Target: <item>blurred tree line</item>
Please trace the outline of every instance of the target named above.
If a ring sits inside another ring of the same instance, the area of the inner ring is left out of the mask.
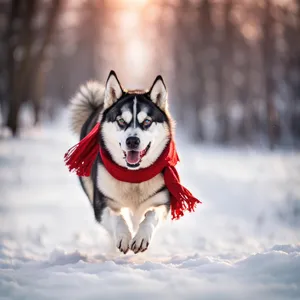
[[[99,7],[96,7],[96,1],[79,2],[77,6],[72,5],[72,1],[62,0],[25,0],[17,0],[5,1],[1,0],[0,5],[0,32],[1,36],[0,47],[1,58],[0,65],[0,110],[2,117],[2,126],[7,126],[16,137],[21,126],[20,113],[23,107],[29,107],[32,112],[32,121],[33,125],[39,124],[42,116],[54,117],[57,111],[61,108],[61,104],[66,104],[69,98],[78,86],[86,80],[96,77],[95,69],[96,65],[94,60],[96,48],[94,46],[98,41],[96,31],[98,26],[96,23],[99,16]]]
[[[7,22],[2,22],[2,26],[1,57],[1,105],[6,113],[6,124],[15,136],[18,129],[18,118],[22,104],[30,100],[34,111],[34,124],[38,123],[43,95],[42,89],[44,80],[44,64],[47,48],[49,46],[56,22],[60,4],[60,0],[54,0],[45,7],[40,8],[39,1],[35,0],[26,1],[16,0],[9,1],[11,2],[1,1],[1,12],[6,14]],[[3,14],[0,19],[3,20]]]
[[[177,105],[179,120],[183,122],[193,122],[192,132],[195,138],[203,141],[211,140],[224,144],[232,143],[261,144],[268,144],[271,149],[278,145],[297,146],[300,136],[300,0],[282,1],[271,0],[257,1],[253,0],[245,1],[226,0],[220,1],[203,0],[201,1],[178,1],[179,10],[176,6],[175,34],[173,47],[174,53],[174,73],[176,77],[176,92],[179,96]],[[189,83],[182,89],[182,84]]]
[[[300,0],[156,0],[140,1],[110,0],[63,1],[55,0],[1,0],[0,5],[1,10],[0,19],[0,101],[3,126],[8,126],[15,135],[20,127],[20,112],[24,106],[31,107],[33,124],[38,124],[43,117],[53,117],[74,92],[79,84],[93,78],[105,80],[109,69],[115,69],[123,82],[136,83],[142,87],[149,85],[157,73],[162,73],[169,87],[171,107],[176,116],[178,126],[189,133],[190,137],[197,141],[236,145],[263,145],[271,147],[298,147],[300,140]]]

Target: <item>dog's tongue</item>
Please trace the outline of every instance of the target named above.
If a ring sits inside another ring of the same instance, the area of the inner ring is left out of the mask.
[[[134,165],[132,164],[136,164],[139,163],[140,159],[140,152],[138,151],[128,151],[127,154],[126,159],[128,163]]]

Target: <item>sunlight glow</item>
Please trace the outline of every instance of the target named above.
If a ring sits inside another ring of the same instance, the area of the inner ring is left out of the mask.
[[[125,5],[136,7],[141,7],[146,5],[148,1],[149,0],[117,0],[121,3]]]
[[[130,43],[128,43],[125,52],[126,61],[130,70],[132,70],[132,75],[141,76],[146,70],[146,65],[147,67],[149,61],[150,55],[148,48],[143,39],[137,36],[133,39],[130,40]]]

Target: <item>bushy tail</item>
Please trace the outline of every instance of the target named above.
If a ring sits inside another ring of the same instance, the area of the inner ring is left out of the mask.
[[[80,87],[79,91],[76,94],[71,100],[69,110],[70,108],[71,122],[71,128],[73,132],[79,135],[82,127],[85,122],[92,113],[99,108],[99,106],[103,104],[104,100],[104,95],[105,87],[101,83],[94,81],[90,81]]]

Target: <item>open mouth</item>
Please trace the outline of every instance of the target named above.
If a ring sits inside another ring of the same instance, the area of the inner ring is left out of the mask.
[[[132,168],[137,167],[138,167],[142,159],[147,153],[151,145],[151,141],[144,150],[140,151],[130,150],[126,152],[127,151],[123,151],[124,153],[124,157],[128,166]]]

